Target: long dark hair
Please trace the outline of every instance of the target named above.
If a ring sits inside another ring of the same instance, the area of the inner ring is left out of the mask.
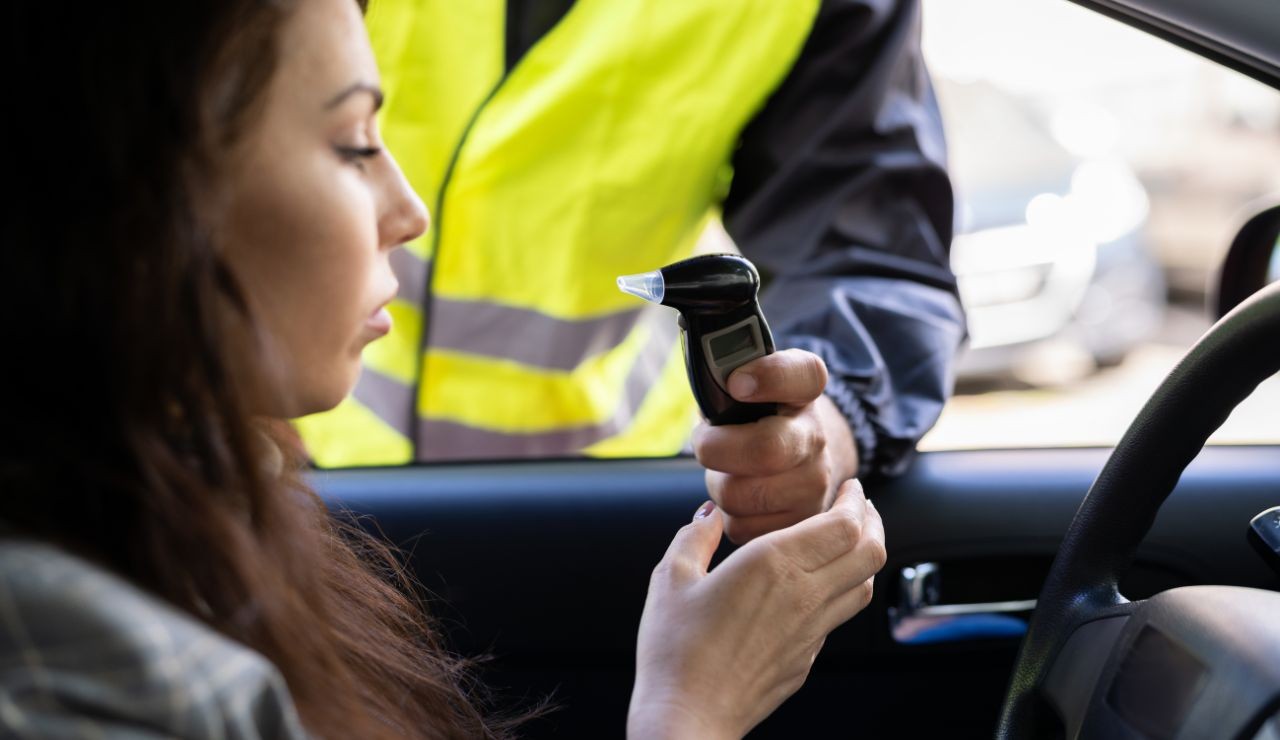
[[[5,45],[8,194],[0,241],[4,413],[0,421],[0,519],[23,535],[49,539],[107,566],[224,634],[263,653],[283,672],[305,725],[318,734],[340,737],[495,737],[509,729],[479,710],[467,664],[444,651],[388,547],[334,520],[298,476],[269,470],[270,446],[248,410],[249,387],[232,372],[227,354],[238,325],[249,321],[244,301],[215,244],[220,160],[254,118],[275,66],[277,37],[292,2],[278,0],[155,0],[117,3],[10,3],[5,8]],[[269,433],[287,440],[287,428]]]

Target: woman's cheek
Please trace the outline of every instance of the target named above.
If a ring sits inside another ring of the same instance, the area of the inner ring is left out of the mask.
[[[350,333],[335,329],[326,341],[315,343],[326,347],[323,356],[312,352],[313,361],[296,372],[295,376],[301,379],[297,390],[303,407],[300,413],[307,414],[321,412],[337,406],[354,388],[361,370],[361,349],[364,343],[357,337],[353,339]],[[342,336],[345,341],[333,341]]]
[[[307,327],[299,341],[308,344],[294,355],[305,359],[309,367],[297,368],[296,375],[307,379],[309,412],[322,411],[339,403],[353,388],[359,376],[362,352],[368,338],[364,325],[377,300],[379,257],[376,207],[370,185],[355,168],[341,163],[336,171],[328,163],[318,164],[310,182],[324,185],[313,189],[306,201],[309,211],[299,231],[306,236],[295,243],[307,253],[297,255],[296,265],[306,265],[305,295],[298,296],[304,312],[298,325]]]

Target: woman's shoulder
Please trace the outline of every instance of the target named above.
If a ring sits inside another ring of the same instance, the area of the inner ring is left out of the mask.
[[[300,737],[304,736],[283,678],[265,657],[216,633],[212,629],[103,568],[46,543],[0,537],[0,736],[80,737],[89,734],[145,736],[220,737]]]

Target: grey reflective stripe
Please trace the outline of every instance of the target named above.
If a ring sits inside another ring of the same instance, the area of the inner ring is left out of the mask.
[[[488,302],[452,300],[436,295],[430,301],[429,328],[422,337],[431,347],[508,360],[540,369],[567,371],[574,369],[587,359],[618,346],[640,321],[647,321],[647,316],[674,316],[672,310],[660,306],[639,304],[637,308],[590,319],[560,319],[541,312]],[[393,267],[402,284],[398,296],[419,306],[424,304],[430,265],[402,249],[393,252]],[[712,219],[703,230],[695,249],[695,254],[738,252],[718,219]]]
[[[417,461],[442,462],[465,460],[496,460],[547,457],[577,456],[585,448],[617,432],[606,425],[592,426],[529,434],[511,434],[476,428],[452,422],[432,420],[420,423],[417,453]]]
[[[399,283],[397,297],[415,306],[422,306],[426,297],[426,291],[430,264],[426,262],[404,248],[399,248],[392,251],[390,255],[390,261],[392,269]]]
[[[653,332],[625,381],[623,395],[612,417],[598,424],[527,434],[516,434],[477,428],[453,422],[429,419],[419,419],[416,458],[421,461],[567,456],[580,454],[583,448],[617,434],[627,428],[645,397],[658,381],[673,348],[678,332],[674,311],[664,310],[646,317]]]
[[[673,311],[657,306],[629,310],[601,317],[579,320],[560,319],[535,311],[485,302],[457,301],[435,296],[431,303],[430,328],[427,335],[430,347],[510,360],[528,366],[550,370],[570,371],[591,357],[616,347],[627,337],[644,314],[660,312],[674,321]]]
[[[362,370],[353,394],[356,400],[368,408],[382,420],[398,432],[408,437],[412,431],[415,414],[415,388],[376,371],[365,365]]]
[[[422,338],[435,348],[509,360],[536,368],[564,371],[572,370],[591,357],[616,347],[627,337],[643,315],[649,312],[671,313],[657,306],[642,307],[594,318],[578,320],[556,318],[540,312],[488,302],[455,300],[434,296],[430,302],[429,327]],[[398,298],[417,307],[425,305],[431,264],[404,249],[396,249],[390,256],[393,271],[399,283]]]

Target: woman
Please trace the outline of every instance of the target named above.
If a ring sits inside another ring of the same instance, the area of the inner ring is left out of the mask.
[[[0,522],[0,734],[76,737],[95,733],[197,737],[488,737],[510,735],[514,722],[490,713],[464,662],[447,653],[405,583],[384,578],[399,572],[387,548],[333,521],[297,475],[301,459],[277,421],[333,407],[353,387],[363,347],[388,331],[387,303],[396,290],[387,255],[427,229],[427,213],[380,142],[374,119],[382,94],[357,5],[352,0],[187,0],[64,7],[35,3],[8,11],[13,198],[2,228],[9,361],[2,376],[11,396],[0,447]],[[743,735],[800,686],[826,634],[865,606],[884,553],[880,519],[851,482],[831,511],[756,540],[707,573],[723,524],[709,501],[678,534],[653,576],[639,635],[638,668],[627,727],[637,737],[727,737]]]

